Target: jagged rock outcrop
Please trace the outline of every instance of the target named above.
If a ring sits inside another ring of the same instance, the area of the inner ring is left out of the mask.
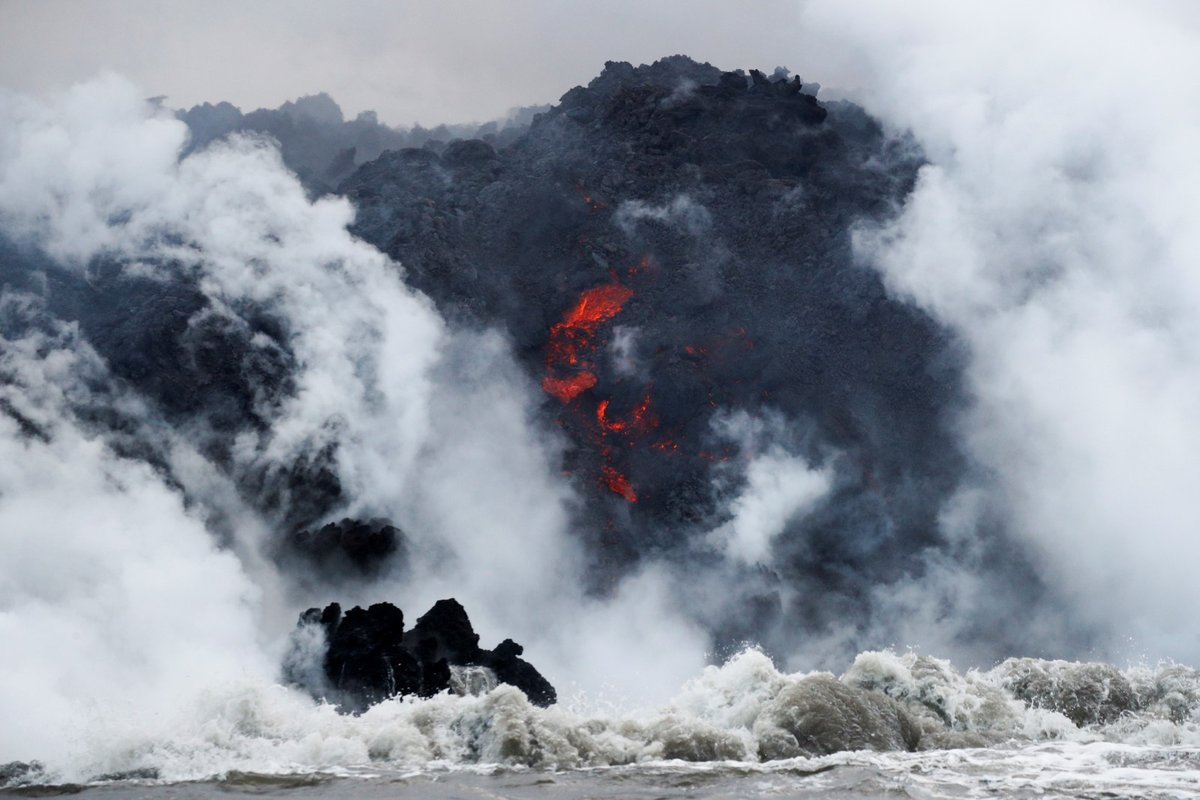
[[[402,610],[387,602],[374,604],[366,609],[357,606],[343,613],[339,603],[332,603],[323,609],[311,608],[301,614],[284,667],[285,679],[318,697],[336,703],[343,711],[358,713],[374,704],[393,696],[430,696],[452,688],[452,667],[483,667],[491,670],[498,681],[520,688],[535,705],[548,706],[556,701],[556,689],[529,663],[521,658],[523,647],[507,638],[493,650],[482,649],[464,608],[454,599],[440,600],[406,632]]]

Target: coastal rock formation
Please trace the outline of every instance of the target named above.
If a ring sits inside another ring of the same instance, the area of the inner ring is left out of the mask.
[[[331,701],[347,712],[359,713],[376,703],[394,696],[431,696],[452,688],[453,667],[483,667],[494,673],[496,682],[509,684],[521,690],[535,705],[548,706],[556,701],[556,689],[528,662],[522,659],[523,647],[507,638],[491,651],[479,647],[479,640],[462,605],[453,599],[442,599],[417,621],[413,628],[405,632],[403,612],[391,603],[376,603],[365,609],[356,606],[345,612],[336,601],[321,609],[312,607],[301,614],[284,665],[284,678],[318,698]]]

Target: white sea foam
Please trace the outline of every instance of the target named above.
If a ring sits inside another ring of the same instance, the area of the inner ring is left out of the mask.
[[[1105,665],[1027,661],[1021,666],[1048,678],[1038,695],[1023,700],[1007,689],[1015,668],[1007,663],[988,671],[960,673],[947,662],[913,654],[863,653],[839,679],[827,673],[781,673],[763,653],[748,649],[721,666],[707,668],[665,705],[617,713],[597,702],[589,706],[536,708],[517,690],[503,684],[480,695],[443,694],[429,699],[392,699],[358,716],[343,715],[295,690],[254,679],[229,680],[188,698],[168,728],[148,729],[138,720],[103,718],[88,719],[68,758],[50,762],[47,781],[85,780],[96,775],[152,768],[169,781],[209,778],[231,772],[286,773],[338,770],[353,774],[489,767],[523,767],[554,770],[671,763],[713,766],[813,763],[919,763],[932,766],[929,780],[991,763],[1060,758],[1081,775],[1102,761],[1110,771],[1164,758],[1169,750],[1193,770],[1200,745],[1200,706],[1193,701],[1163,705],[1165,697],[1196,696],[1200,674],[1174,665],[1113,672],[1137,688],[1120,711],[1106,721],[1076,725],[1067,717],[1078,698],[1103,694]],[[895,720],[903,717],[919,737],[906,742]]]

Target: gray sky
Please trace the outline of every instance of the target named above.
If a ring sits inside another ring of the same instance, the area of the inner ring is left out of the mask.
[[[371,108],[392,125],[493,119],[514,106],[556,101],[567,89],[593,78],[607,59],[640,63],[681,52],[726,68],[787,66],[807,79],[849,87],[855,76],[836,48],[804,28],[802,0],[768,0],[752,4],[696,0],[583,2],[447,0],[416,2],[409,0],[203,0],[0,0],[0,86],[35,92],[62,88],[106,70],[117,71],[144,87],[148,95],[166,94],[174,107],[227,99],[245,110],[274,106],[304,94],[327,90],[349,115]]]

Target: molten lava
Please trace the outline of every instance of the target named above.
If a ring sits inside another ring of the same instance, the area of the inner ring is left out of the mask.
[[[543,378],[542,386],[545,392],[555,397],[565,404],[570,402],[584,391],[595,386],[597,382],[595,373],[585,371],[567,378],[557,378],[550,376]]]
[[[596,356],[604,342],[601,327],[617,316],[636,292],[621,282],[638,278],[654,268],[654,260],[644,256],[639,263],[623,271],[609,270],[610,281],[582,292],[574,304],[565,311],[560,322],[551,327],[545,353],[546,373],[541,383],[545,392],[560,401],[569,415],[559,418],[559,424],[577,431],[599,457],[599,483],[631,504],[638,502],[638,494],[629,478],[617,466],[623,454],[643,445],[664,456],[696,458],[708,462],[729,461],[732,455],[727,448],[720,452],[695,451],[675,432],[660,429],[660,421],[653,408],[651,388],[646,389],[639,403],[624,413],[614,411],[611,399],[596,397],[594,390],[599,384]],[[744,326],[720,333],[712,333],[699,342],[683,345],[680,350],[685,362],[704,374],[708,364],[727,360],[755,347]],[[710,384],[707,404],[718,406]],[[665,344],[657,350],[660,355],[666,351]],[[587,238],[581,236],[580,245],[587,244]]]
[[[547,376],[543,380],[543,389],[566,405],[597,383],[592,358],[597,345],[595,341],[600,325],[617,315],[627,300],[633,296],[633,290],[619,284],[613,283],[595,287],[584,292],[574,306],[565,313],[562,321],[552,326],[546,353]]]
[[[627,418],[610,419],[607,414],[610,403],[607,399],[600,401],[596,410],[596,416],[601,429],[611,432],[631,434],[635,436],[640,435],[657,426],[658,422],[650,408],[651,398],[648,390],[641,402],[632,410]]]
[[[594,333],[594,327],[618,314],[624,303],[634,295],[633,290],[620,284],[613,283],[595,287],[584,292],[577,303],[552,330],[552,336],[555,329],[566,327],[573,328],[590,328]]]
[[[543,390],[580,414],[580,421],[599,451],[604,461],[600,469],[600,481],[611,491],[632,503],[637,501],[637,494],[628,478],[610,463],[614,452],[604,441],[607,432],[635,435],[657,423],[649,411],[650,397],[648,393],[627,419],[609,419],[606,415],[610,400],[600,400],[593,415],[579,405],[586,402],[584,394],[597,385],[595,354],[600,344],[598,337],[601,326],[620,313],[624,305],[634,294],[633,290],[619,283],[614,273],[613,281],[584,291],[575,304],[564,313],[562,320],[551,327],[545,358],[547,372],[542,382]]]
[[[621,496],[627,501],[631,503],[637,502],[637,494],[627,477],[610,465],[606,464],[601,466],[601,480],[612,492]]]

